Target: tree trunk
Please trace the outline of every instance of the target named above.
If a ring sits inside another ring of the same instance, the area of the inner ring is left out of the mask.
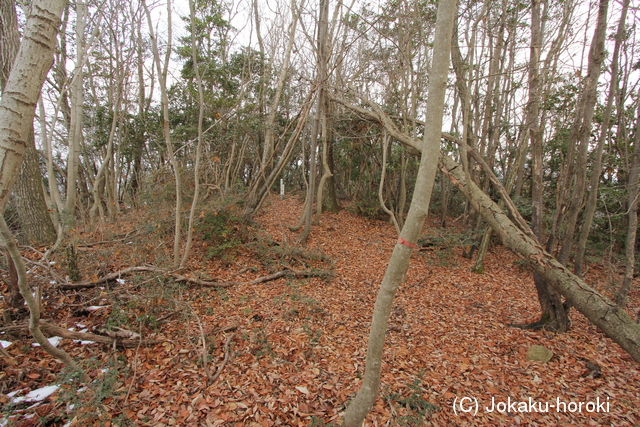
[[[375,401],[379,391],[383,347],[386,334],[388,320],[395,294],[407,271],[412,250],[424,225],[428,211],[432,191],[435,179],[442,127],[445,92],[449,66],[454,17],[456,13],[456,0],[441,0],[438,5],[432,66],[430,74],[426,116],[428,120],[422,145],[423,149],[413,197],[406,221],[397,244],[395,246],[376,299],[369,338],[364,379],[357,395],[347,408],[344,418],[344,427],[360,427]]]
[[[22,241],[28,244],[47,245],[54,243],[57,237],[57,233],[50,215],[45,199],[41,172],[37,152],[34,145],[34,137],[33,130],[30,131],[22,166],[14,191],[16,198],[16,206],[22,233]]]
[[[83,131],[84,99],[83,92],[84,72],[85,38],[85,33],[86,6],[83,2],[83,0],[79,0],[76,4],[76,66],[71,88],[71,111],[68,144],[67,171],[67,181],[65,210],[63,221],[65,229],[70,229],[73,223],[76,208],[77,196],[77,183],[80,164],[80,148],[83,142]]]
[[[36,104],[44,81],[53,61],[53,54],[56,44],[56,36],[65,2],[52,0],[37,0],[32,3],[24,32],[24,36],[6,84],[0,105],[0,214],[4,212],[10,194],[19,170],[29,134],[32,130]],[[39,328],[40,313],[39,304],[35,299],[27,282],[26,269],[14,238],[5,223],[4,218],[0,215],[0,233],[14,263],[21,292],[27,302],[30,312],[30,331],[38,343],[50,354],[60,359],[69,366],[78,370],[77,366],[66,352],[51,345]],[[82,379],[89,379],[85,374]]]
[[[639,181],[640,169],[640,100],[637,106],[636,132],[634,143],[634,150],[630,164],[631,168],[629,175],[628,218],[627,236],[625,242],[625,269],[622,287],[616,296],[616,302],[622,307],[626,306],[627,299],[633,280],[635,261],[635,250],[637,238],[638,218],[638,198],[640,195],[640,185]]]
[[[16,207],[22,232],[22,240],[26,243],[30,243],[38,245],[51,244],[56,240],[57,234],[51,218],[48,213],[48,208],[44,196],[42,182],[42,177],[39,166],[38,155],[36,151],[32,124],[27,140],[24,159],[14,190],[16,197]],[[19,47],[20,37],[18,29],[15,3],[11,0],[0,0],[0,90],[3,90],[9,75]]]
[[[180,265],[181,269],[185,267],[187,262],[192,243],[193,229],[196,209],[199,201],[200,187],[200,165],[202,154],[203,137],[204,99],[204,93],[203,84],[199,68],[199,64],[197,56],[197,50],[195,28],[196,24],[195,17],[195,8],[193,0],[189,0],[191,35],[191,42],[192,58],[198,91],[198,107],[199,107],[197,128],[198,136],[198,141],[196,151],[196,156],[194,170],[194,193],[191,205],[188,223],[186,244]]]
[[[576,179],[571,195],[566,200],[570,200],[565,226],[565,233],[563,237],[561,250],[558,260],[566,266],[573,248],[575,230],[579,214],[583,207],[583,200],[586,184],[587,158],[588,148],[597,93],[597,85],[605,55],[604,46],[606,35],[606,25],[608,5],[608,0],[600,0],[596,27],[589,54],[588,72],[581,95],[577,103],[576,114],[576,120],[571,131],[571,140],[578,142],[578,150],[574,172],[568,175],[564,195],[569,196],[569,180]],[[573,165],[569,165],[570,172]]]
[[[298,8],[295,0],[291,0],[291,17],[292,21],[289,28],[288,43],[284,53],[283,62],[274,91],[266,118],[262,125],[264,129],[264,145],[260,163],[259,171],[253,178],[253,182],[247,197],[248,201],[248,206],[247,213],[254,214],[257,210],[267,192],[269,191],[268,180],[274,161],[276,117],[289,67],[291,54],[293,50],[297,25],[300,17],[300,12],[305,4],[303,0]],[[259,24],[257,2],[253,1],[256,23]],[[258,36],[262,50],[262,44],[258,25]]]
[[[542,90],[539,73],[540,61],[540,55],[543,43],[540,0],[533,0],[532,5],[532,20],[531,29],[532,35],[529,65],[529,97],[527,107],[527,113],[526,126],[530,141],[532,160],[532,213],[531,228],[538,241],[543,241],[543,228],[542,224],[544,203],[543,196],[544,191],[543,182],[543,146],[539,107],[541,102]],[[530,326],[534,328],[545,327],[556,331],[563,332],[567,330],[569,325],[569,318],[561,297],[547,282],[539,273],[535,272],[533,276],[541,311],[540,320]]]
[[[629,0],[625,0],[623,6],[615,38],[614,50],[611,65],[611,77],[609,85],[609,92],[606,106],[603,115],[603,120],[596,150],[595,159],[590,180],[587,202],[576,254],[574,262],[574,271],[577,276],[582,277],[582,273],[587,242],[597,205],[599,183],[602,172],[602,157],[611,119],[613,104],[618,92],[618,85],[619,55],[625,31],[626,16],[629,4]]]
[[[324,198],[324,190],[327,179],[333,176],[328,160],[328,146],[331,142],[329,139],[328,113],[329,101],[326,92],[328,88],[328,70],[327,70],[330,53],[327,48],[330,44],[328,26],[328,0],[320,0],[319,10],[318,31],[318,52],[317,63],[318,69],[319,95],[318,110],[316,111],[322,145],[322,161],[323,171],[317,189],[316,217],[313,224],[318,224],[320,220],[323,208]]]
[[[180,264],[181,221],[182,199],[182,187],[180,163],[176,157],[172,140],[169,119],[169,102],[168,93],[166,85],[168,68],[171,52],[171,39],[172,35],[171,16],[172,12],[171,7],[171,1],[167,1],[168,25],[168,44],[164,64],[161,63],[157,40],[154,34],[153,25],[149,9],[143,0],[143,4],[147,18],[150,37],[152,42],[153,57],[159,80],[161,92],[161,100],[163,116],[163,133],[165,141],[167,153],[174,172],[175,188],[176,193],[173,255],[173,267],[177,269]]]

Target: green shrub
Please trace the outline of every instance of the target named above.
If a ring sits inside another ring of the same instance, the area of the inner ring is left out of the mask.
[[[234,215],[229,208],[222,208],[222,209],[204,214],[197,223],[195,227],[195,231],[200,234],[202,240],[208,244],[207,257],[212,258],[221,258],[229,255],[236,251],[247,237],[248,233],[248,225],[246,220],[239,216]]]

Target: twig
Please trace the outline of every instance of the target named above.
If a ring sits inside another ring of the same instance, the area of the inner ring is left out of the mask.
[[[129,397],[135,381],[137,373],[138,359],[139,349],[141,345],[142,341],[142,322],[140,322],[139,333],[140,337],[138,345],[136,348],[136,350],[134,358],[134,369],[132,377],[127,393],[123,402],[122,407],[126,406]]]
[[[202,362],[204,370],[209,382],[211,382],[212,378],[211,373],[208,366],[208,359],[206,339],[204,332],[204,328],[203,328],[201,320],[197,313],[189,306],[187,305],[190,310],[197,320],[199,326],[201,341],[202,339]]]
[[[236,333],[232,333],[227,339],[225,343],[224,350],[225,351],[224,358],[222,362],[218,367],[215,375],[210,379],[209,384],[209,385],[216,381],[222,372],[229,358],[229,349],[230,343],[233,338],[235,334]]]
[[[24,261],[28,264],[35,265],[40,267],[46,270],[56,281],[60,283],[64,282],[64,280],[61,275],[56,274],[52,268],[48,265],[48,261],[45,260],[46,264],[28,259],[23,257]]]
[[[238,328],[239,324],[237,323],[230,325],[225,327],[219,328],[211,332],[212,335],[215,334],[222,332],[225,332],[234,331]]]
[[[88,243],[83,245],[77,245],[78,249],[85,249],[104,244],[109,244],[121,242],[128,239],[131,234],[134,234],[134,236],[139,233],[142,229],[135,229],[133,230],[128,232],[124,234],[122,238],[117,238],[114,240],[105,240],[92,243]]]
[[[18,363],[17,362],[0,343],[0,353],[6,358],[8,363],[13,366],[14,366]]]

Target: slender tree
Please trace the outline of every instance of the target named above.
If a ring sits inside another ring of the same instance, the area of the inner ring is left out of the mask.
[[[640,98],[636,102],[637,116],[636,120],[634,146],[630,167],[628,189],[629,194],[628,199],[628,208],[627,215],[628,221],[627,234],[625,241],[625,268],[622,286],[619,290],[616,296],[616,302],[622,307],[626,306],[628,296],[632,285],[635,268],[635,252],[637,241],[638,217],[638,199],[640,196]]]
[[[629,0],[624,0],[615,38],[613,54],[611,62],[611,73],[609,85],[609,92],[605,108],[600,132],[595,152],[595,160],[592,169],[588,190],[588,196],[585,208],[584,219],[581,226],[580,234],[574,262],[574,273],[582,278],[587,243],[597,206],[598,193],[600,180],[602,173],[602,161],[605,144],[609,130],[614,102],[618,94],[619,68],[619,58],[625,32],[626,21],[626,17],[629,5]]]
[[[360,390],[345,412],[344,421],[345,427],[360,427],[374,404],[379,390],[382,361],[382,352],[389,318],[395,294],[407,271],[412,250],[424,225],[427,215],[436,172],[440,148],[440,139],[442,131],[444,100],[449,67],[453,25],[458,3],[454,0],[441,0],[438,5],[434,47],[427,102],[427,124],[422,145],[422,154],[414,194],[404,227],[395,246],[376,299],[369,338],[366,361],[365,373]]]
[[[182,184],[180,163],[176,157],[174,145],[172,141],[169,117],[169,101],[166,83],[171,52],[172,32],[171,18],[172,14],[171,5],[171,1],[167,1],[167,11],[168,45],[163,64],[161,60],[157,41],[153,27],[150,11],[145,1],[143,0],[143,4],[147,18],[148,28],[152,44],[152,48],[155,67],[157,71],[161,94],[162,104],[163,126],[163,134],[167,152],[174,174],[175,189],[176,193],[173,255],[173,267],[178,268],[181,262],[180,253],[181,232],[182,188]]]

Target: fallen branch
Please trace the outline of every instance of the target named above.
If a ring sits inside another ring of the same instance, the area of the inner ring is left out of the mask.
[[[62,284],[58,286],[59,289],[66,290],[71,290],[95,287],[101,284],[113,281],[122,277],[133,273],[142,271],[155,272],[166,274],[166,270],[155,267],[145,266],[138,266],[136,267],[129,267],[107,275],[100,278],[94,281],[87,282],[73,283]]]
[[[296,270],[289,268],[269,275],[260,277],[250,281],[238,282],[240,281],[219,282],[215,282],[211,285],[202,284],[203,286],[226,287],[257,284],[275,280],[282,277],[322,277],[326,275],[324,272],[315,270]]]
[[[44,321],[40,321],[40,328],[47,336],[59,336],[63,338],[74,340],[91,341],[102,344],[115,345],[126,348],[132,348],[141,345],[151,345],[161,342],[157,340],[122,339],[95,334],[72,331],[67,329]],[[3,332],[11,333],[20,332],[28,332],[29,324],[23,324],[2,328]]]
[[[206,287],[232,287],[234,282],[226,282],[206,281],[199,279],[186,276],[175,273],[168,272],[165,274],[172,277],[178,281],[182,281]]]
[[[310,271],[295,270],[290,268],[265,276],[249,281],[229,281],[225,282],[213,281],[206,281],[201,279],[185,276],[180,274],[155,267],[149,266],[138,266],[126,268],[102,277],[94,281],[86,282],[61,284],[57,287],[62,290],[75,290],[79,289],[92,288],[97,286],[137,272],[155,272],[172,277],[179,282],[186,282],[205,287],[229,287],[243,285],[249,285],[262,283],[278,279],[285,276],[302,277],[321,277],[326,274],[321,271],[308,270]]]

